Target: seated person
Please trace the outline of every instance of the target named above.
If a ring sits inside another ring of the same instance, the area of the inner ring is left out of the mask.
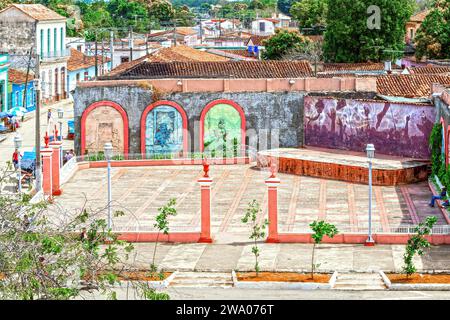
[[[436,196],[434,195],[432,196],[431,201],[429,204],[430,207],[434,207],[435,202],[436,200],[440,200],[444,198],[446,195],[446,189],[444,186],[441,190],[440,194]]]

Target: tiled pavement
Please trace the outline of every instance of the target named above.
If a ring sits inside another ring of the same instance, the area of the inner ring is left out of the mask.
[[[254,257],[251,251],[251,244],[235,243],[231,244],[158,244],[155,262],[160,268],[171,271],[209,271],[228,272],[232,270],[251,271],[254,266]],[[382,270],[386,272],[401,272],[403,263],[404,245],[377,245],[373,247],[365,247],[361,245],[337,244],[322,244],[316,250],[315,263],[320,264],[317,271],[328,272],[338,271],[343,272],[353,271],[364,272]],[[311,267],[311,244],[272,244],[260,243],[260,258],[259,265],[263,271],[291,271],[308,272]],[[418,271],[439,272],[445,271],[450,272],[450,246],[432,246],[423,257],[415,257],[414,261]],[[135,243],[135,253],[126,264],[137,269],[147,270],[151,264],[154,247],[154,243]]]
[[[158,209],[173,197],[177,199],[178,215],[170,220],[171,231],[194,231],[200,229],[200,188],[196,181],[201,175],[201,166],[160,166],[156,167],[146,167],[112,168],[112,195],[114,208],[126,211],[126,216],[114,218],[114,227],[119,230],[130,230],[152,231],[154,218]],[[281,181],[279,189],[279,232],[309,232],[308,226],[313,220],[324,219],[335,224],[341,232],[363,232],[367,230],[368,187],[365,185],[286,174],[279,174]],[[214,181],[212,188],[212,214],[211,221],[212,233],[216,241],[226,244],[237,240],[245,241],[249,229],[240,221],[249,202],[253,199],[257,199],[263,209],[264,216],[267,216],[267,193],[264,181],[269,172],[257,170],[250,165],[217,165],[211,167],[210,174]],[[438,208],[431,208],[427,205],[430,195],[427,182],[410,185],[398,187],[374,187],[372,200],[373,206],[373,222],[374,230],[389,232],[401,225],[410,225],[430,215],[437,215],[439,224],[446,224]],[[70,210],[79,209],[86,199],[90,208],[106,207],[107,201],[106,168],[79,170],[72,179],[63,186],[63,195],[56,198],[56,203]]]

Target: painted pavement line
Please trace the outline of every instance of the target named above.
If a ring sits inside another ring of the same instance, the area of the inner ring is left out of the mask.
[[[324,179],[320,181],[319,201],[319,211],[318,220],[325,220],[326,218],[327,202],[326,204],[327,196],[327,180]]]
[[[300,187],[300,176],[295,176],[294,179],[293,187],[289,208],[287,220],[288,228],[288,232],[292,232],[295,223],[296,213],[297,204]]]
[[[418,216],[413,202],[410,196],[407,186],[401,186],[400,189],[405,200],[412,220],[414,224],[419,224],[420,220]]]
[[[351,229],[352,232],[357,232],[358,230],[358,220],[356,212],[355,203],[355,193],[353,184],[348,184],[348,204],[349,214]]]
[[[377,205],[379,209],[379,213],[382,226],[383,230],[383,232],[389,232],[390,230],[389,225],[389,221],[387,215],[387,213],[384,205],[383,196],[382,190],[380,186],[374,186],[374,191]]]

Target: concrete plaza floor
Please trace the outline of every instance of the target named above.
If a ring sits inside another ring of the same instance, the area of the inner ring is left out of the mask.
[[[174,244],[160,243],[157,248],[155,262],[160,268],[170,271],[202,271],[231,272],[231,270],[254,271],[254,257],[251,251],[252,243],[212,244]],[[402,272],[403,256],[405,250],[403,245],[377,245],[373,247],[366,247],[360,244],[321,244],[316,248],[315,263],[321,265],[316,269],[320,272],[332,272],[336,271],[343,272],[368,272],[382,270],[386,272]],[[311,266],[312,244],[275,244],[259,243],[260,253],[259,264],[262,271],[279,271],[310,272]],[[418,271],[435,272],[450,272],[450,246],[433,246],[422,256],[416,256],[413,260]],[[135,269],[148,270],[153,258],[154,243],[134,243],[135,250],[125,264]]]
[[[153,223],[159,207],[163,206],[171,198],[177,198],[177,216],[170,218],[171,231],[196,231],[200,229],[200,187],[197,182],[202,173],[201,166],[156,166],[154,167],[116,167],[112,169],[112,188],[113,210],[123,210],[127,215],[113,218],[114,229],[118,231],[154,231]],[[337,181],[285,174],[279,174],[281,181],[279,188],[279,231],[283,233],[294,232],[308,232],[310,222],[321,219],[335,224],[340,232],[367,232],[368,186]],[[211,165],[210,175],[213,179],[212,198],[211,233],[217,243],[229,243],[235,241],[246,241],[248,233],[248,226],[242,224],[241,220],[250,201],[255,198],[261,205],[263,212],[260,218],[267,217],[267,188],[263,181],[270,175],[267,171],[261,171],[251,165]],[[373,232],[396,232],[400,226],[412,225],[414,214],[422,221],[427,215],[435,215],[441,225],[446,223],[438,208],[431,208],[427,205],[431,195],[426,182],[394,187],[374,187],[372,200],[373,206]],[[70,211],[78,210],[86,203],[89,208],[104,208],[107,204],[107,185],[106,168],[79,170],[63,187],[63,195],[55,198],[56,204]]]

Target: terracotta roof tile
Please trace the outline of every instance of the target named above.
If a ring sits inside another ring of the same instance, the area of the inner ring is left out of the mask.
[[[410,21],[415,22],[423,22],[426,17],[431,11],[432,10],[424,10],[414,15],[410,18]]]
[[[413,74],[446,74],[450,75],[450,65],[449,67],[443,66],[428,66],[424,67],[414,67],[409,69],[412,75]]]
[[[244,61],[222,62],[151,62],[143,61],[135,66],[113,76],[106,76],[102,79],[141,79],[164,78],[238,78],[242,79],[253,78],[297,78],[311,76],[312,72],[310,64],[304,61]]]
[[[431,87],[432,83],[438,83],[446,85],[450,83],[450,76],[438,75],[391,75],[387,76],[382,76],[377,78],[377,93],[388,96],[396,96],[410,98],[425,98],[431,96]]]
[[[254,35],[249,38],[246,44],[248,47],[248,43],[251,41],[254,46],[263,46],[263,41],[271,37],[269,36],[260,36]]]
[[[72,71],[89,68],[95,66],[95,57],[93,56],[88,56],[79,51],[75,49],[70,49],[71,54],[68,61],[67,62],[67,67],[68,71]],[[98,65],[100,66],[102,61],[102,57],[101,56],[97,56],[98,61]],[[110,58],[106,57],[103,57],[103,62],[106,63],[110,61]]]
[[[14,7],[21,11],[32,18],[39,21],[56,20],[64,20],[68,18],[60,15],[54,11],[41,4],[13,4],[1,11],[5,11],[13,7]]]
[[[34,74],[31,72],[29,72],[28,79],[28,81],[27,80],[27,76],[26,71],[23,71],[15,69],[10,68],[8,71],[8,81],[15,84],[20,84],[25,83],[25,82],[30,82],[34,80]]]
[[[150,62],[166,62],[177,61],[181,62],[198,61],[229,61],[230,59],[213,54],[203,51],[198,50],[187,46],[182,45],[178,45],[173,47],[168,48],[164,48],[154,53],[147,55],[136,60],[121,64],[115,68],[110,72],[110,75],[118,74],[139,64],[145,61]]]
[[[384,64],[382,63],[372,63],[368,62],[370,63],[326,63],[325,62],[323,71],[325,72],[332,71],[347,71],[345,70],[352,71],[375,71],[384,70]]]

